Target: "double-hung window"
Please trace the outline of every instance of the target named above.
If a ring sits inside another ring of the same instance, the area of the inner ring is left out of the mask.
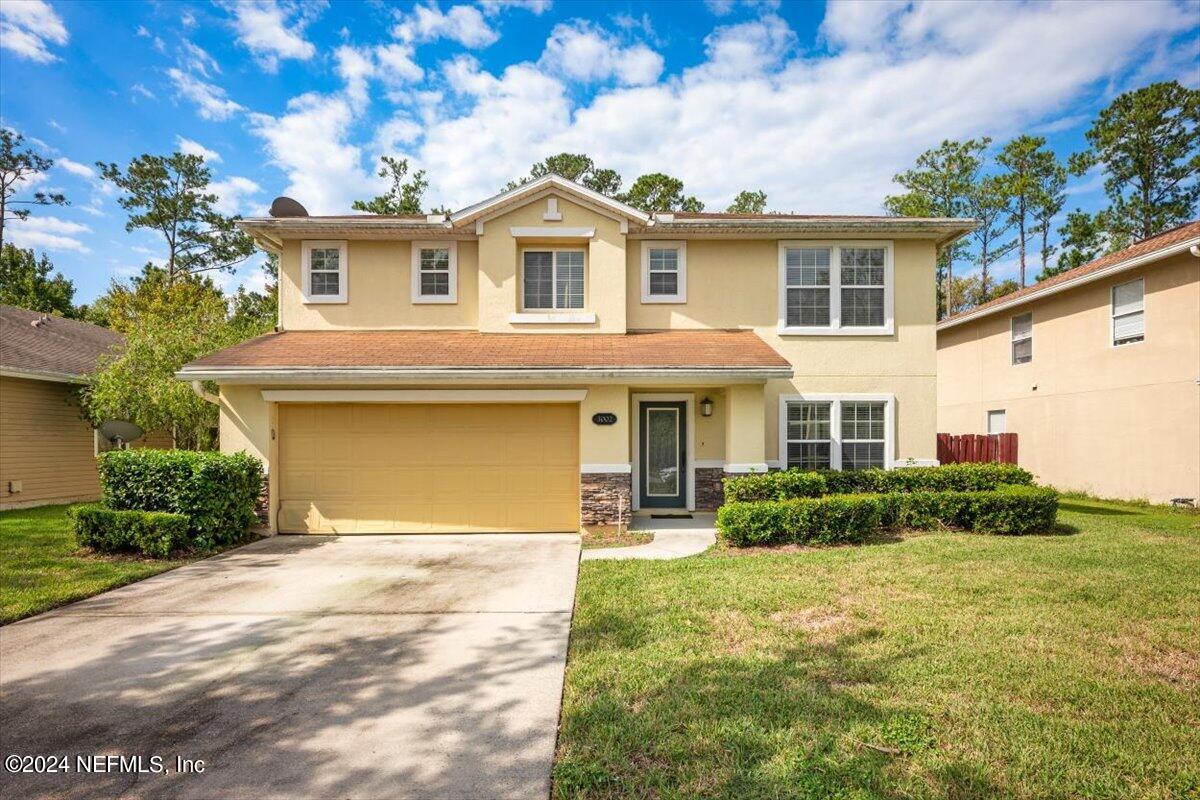
[[[523,256],[523,306],[525,310],[546,311],[584,308],[584,252],[580,250],[525,250]]]
[[[347,301],[347,243],[343,241],[304,241],[301,248],[303,271],[302,291],[304,303],[343,303]]]
[[[1033,327],[1032,312],[1012,317],[1010,322],[1011,342],[1011,361],[1013,365],[1028,363],[1032,361],[1033,353]]]
[[[835,335],[887,335],[894,331],[894,299],[892,247],[890,242],[781,242],[780,247],[780,332],[784,334]]]
[[[457,242],[412,242],[412,302],[422,304],[457,303]]]
[[[781,397],[781,459],[786,459],[785,468],[810,469],[845,469],[886,468],[891,465],[892,431],[892,397],[888,395],[805,395]]]
[[[1117,346],[1144,341],[1144,279],[1139,279],[1112,287],[1111,305],[1112,313],[1112,345]]]
[[[686,243],[681,241],[670,242],[662,241],[642,241],[642,303],[686,303]]]

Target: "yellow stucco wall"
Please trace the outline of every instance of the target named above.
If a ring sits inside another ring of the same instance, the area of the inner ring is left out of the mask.
[[[1142,498],[1160,502],[1176,497],[1200,497],[1200,284],[1200,260],[1184,252],[1154,265],[1123,273],[1019,307],[1017,313],[1033,312],[1033,360],[1027,364],[1011,365],[1010,313],[1000,313],[942,331],[938,338],[938,428],[947,433],[984,433],[987,410],[1005,410],[1007,431],[1019,434],[1019,462],[1048,484],[1109,497]],[[1145,278],[1145,341],[1113,348],[1111,341],[1111,288],[1139,277]]]

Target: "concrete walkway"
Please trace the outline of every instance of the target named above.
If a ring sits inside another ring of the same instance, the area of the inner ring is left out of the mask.
[[[591,549],[582,551],[581,560],[609,560],[632,559],[660,560],[681,558],[703,552],[715,543],[715,515],[711,513],[694,513],[691,519],[655,519],[648,517],[635,517],[630,529],[637,531],[654,531],[654,539],[650,543],[629,547]]]
[[[0,774],[0,798],[363,798],[463,800],[548,797],[578,563],[578,535],[494,535],[470,536],[284,536],[268,539],[0,629],[0,724],[5,754],[70,756],[71,774]],[[140,756],[143,762],[88,775],[77,772],[75,757]],[[205,761],[203,774],[179,774],[176,757]],[[152,757],[162,758],[167,774],[154,773]]]

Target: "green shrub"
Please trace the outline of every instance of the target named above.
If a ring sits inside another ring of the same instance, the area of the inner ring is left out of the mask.
[[[879,505],[874,497],[839,496],[834,497],[725,503],[718,511],[717,526],[722,538],[734,546],[795,543],[830,544],[860,541],[880,529]]]
[[[822,474],[816,472],[795,470],[788,470],[724,478],[724,493],[726,502],[739,502],[761,500],[781,500],[805,497],[820,497],[827,492],[826,480]]]
[[[1053,489],[1022,485],[1003,485],[991,491],[893,492],[882,494],[845,494],[811,498],[726,503],[717,513],[717,526],[722,539],[735,546],[762,544],[807,543],[827,544],[858,541],[884,529],[953,529],[1002,534],[1023,534],[1049,530],[1056,522],[1058,495]]]
[[[256,522],[255,505],[261,490],[263,474],[261,462],[249,455],[175,450],[138,449],[106,452],[98,458],[103,504],[111,509],[163,512],[186,515],[192,546],[199,549],[240,541]]]
[[[154,558],[168,558],[172,552],[186,549],[190,543],[188,518],[181,514],[132,510],[113,510],[97,503],[71,507],[69,513],[78,545],[103,552],[116,552],[135,551]]]

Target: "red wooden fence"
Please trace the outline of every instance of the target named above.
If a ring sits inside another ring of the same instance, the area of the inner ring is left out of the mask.
[[[973,434],[959,435],[940,433],[937,436],[937,456],[940,463],[979,463],[994,462],[1018,464],[1018,437],[1016,433],[1007,433],[984,435]]]

